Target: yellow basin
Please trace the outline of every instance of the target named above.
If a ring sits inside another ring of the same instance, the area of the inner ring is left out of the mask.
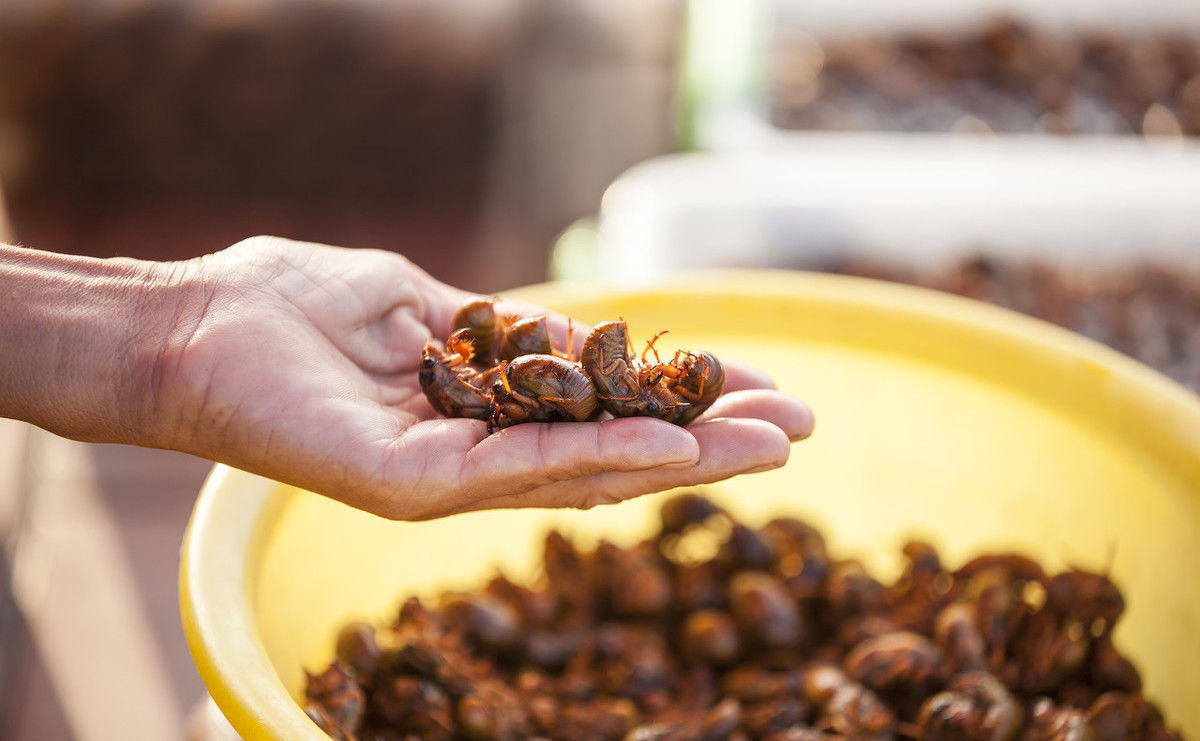
[[[813,438],[796,446],[785,469],[721,483],[714,491],[731,509],[754,522],[787,510],[823,526],[836,553],[859,555],[886,575],[895,574],[897,548],[907,535],[932,538],[952,564],[985,549],[1018,548],[1057,568],[1069,564],[1111,571],[1130,604],[1116,636],[1143,671],[1147,690],[1192,739],[1200,734],[1200,468],[1200,400],[1157,374],[1088,340],[1000,309],[917,289],[843,277],[759,272],[727,272],[625,293],[551,284],[521,290],[515,295],[565,311],[588,323],[623,315],[640,338],[669,327],[671,342],[755,362],[773,374],[781,388],[810,400],[819,421]],[[600,534],[625,542],[649,532],[661,495],[585,512],[541,510],[468,514],[429,523],[391,523],[289,487],[217,465],[201,493],[183,547],[180,594],[183,622],[195,661],[214,699],[245,739],[325,740],[292,699],[302,690],[302,667],[319,668],[331,658],[333,633],[347,619],[389,619],[403,596],[476,583],[499,564],[520,575],[532,570],[542,531],[553,523],[590,538]]]

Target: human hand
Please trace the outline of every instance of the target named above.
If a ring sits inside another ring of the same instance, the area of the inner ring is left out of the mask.
[[[583,423],[522,424],[488,435],[484,421],[441,418],[429,405],[416,380],[421,349],[427,340],[449,335],[452,315],[468,294],[434,280],[403,257],[388,252],[345,249],[260,236],[215,254],[182,263],[150,264],[156,290],[138,319],[140,344],[158,337],[148,370],[127,375],[134,390],[121,405],[125,442],[181,450],[314,491],[377,514],[394,519],[422,519],[475,509],[506,507],[587,507],[679,486],[701,484],[783,465],[792,441],[808,436],[813,415],[802,402],[774,390],[761,372],[727,361],[726,393],[698,420],[685,429],[650,417]],[[530,315],[542,310],[504,302],[500,310]],[[566,319],[550,314],[551,327],[562,335]],[[86,440],[112,437],[104,431],[80,433]]]

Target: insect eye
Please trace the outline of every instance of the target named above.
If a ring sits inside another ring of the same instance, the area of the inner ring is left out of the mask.
[[[432,369],[435,365],[435,360],[430,356],[426,356],[421,359],[422,367],[428,369]]]

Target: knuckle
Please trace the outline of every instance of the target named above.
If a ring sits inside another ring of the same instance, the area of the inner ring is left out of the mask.
[[[229,255],[233,260],[251,268],[275,269],[302,260],[306,252],[298,242],[282,237],[267,235],[258,235],[240,241],[228,248],[223,254]]]
[[[229,249],[242,252],[260,252],[266,250],[277,249],[281,249],[287,240],[273,235],[257,235],[240,240],[233,245]]]
[[[409,270],[420,270],[417,265],[404,255],[399,253],[381,249],[371,248],[364,248],[357,251],[360,255],[368,256],[382,266],[393,268],[400,267]]]

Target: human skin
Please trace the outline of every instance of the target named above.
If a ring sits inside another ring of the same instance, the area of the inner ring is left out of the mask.
[[[349,249],[256,236],[215,254],[180,262],[84,258],[0,245],[0,415],[24,420],[68,438],[179,450],[293,484],[391,519],[425,519],[469,510],[511,507],[591,507],[677,486],[702,484],[784,465],[792,442],[810,435],[814,420],[806,404],[777,390],[763,373],[728,359],[726,391],[701,418],[684,428],[651,418],[610,419],[598,422],[517,425],[488,436],[485,421],[442,418],[431,409],[416,380],[421,346],[429,339],[448,336],[452,315],[468,293],[436,281],[400,255],[382,251]],[[536,307],[501,301],[500,311],[530,315],[546,312]],[[547,314],[561,343],[567,319]]]

